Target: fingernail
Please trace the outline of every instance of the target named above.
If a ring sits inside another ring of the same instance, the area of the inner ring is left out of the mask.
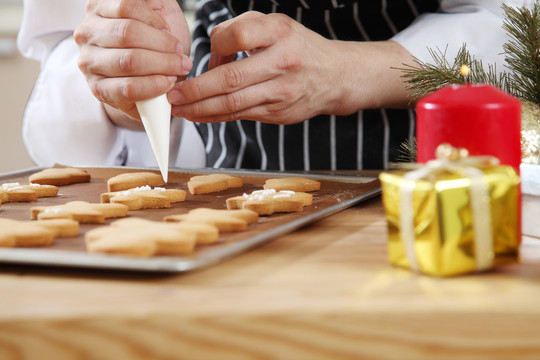
[[[183,97],[180,91],[176,90],[173,90],[168,93],[168,99],[171,104],[179,104],[182,102],[183,98]]]
[[[191,71],[192,66],[192,62],[190,58],[186,56],[184,56],[182,60],[182,65],[185,71],[186,70],[187,72]]]
[[[177,79],[177,77],[175,76],[167,76],[168,80],[170,81],[171,85],[174,85],[176,83]]]

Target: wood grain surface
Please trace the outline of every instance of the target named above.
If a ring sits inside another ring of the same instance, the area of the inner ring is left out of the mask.
[[[377,198],[334,215],[243,255],[211,268],[177,275],[85,270],[7,265],[0,265],[0,359],[434,359],[540,359],[540,239],[524,238],[521,263],[506,265],[486,273],[444,279],[432,278],[389,266],[386,257],[386,225],[380,199]]]

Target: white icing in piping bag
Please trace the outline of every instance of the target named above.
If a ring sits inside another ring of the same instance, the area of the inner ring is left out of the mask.
[[[153,151],[158,163],[163,179],[166,184],[168,177],[168,170],[169,152],[170,130],[171,104],[168,102],[166,94],[162,95],[152,99],[136,102],[136,104]]]

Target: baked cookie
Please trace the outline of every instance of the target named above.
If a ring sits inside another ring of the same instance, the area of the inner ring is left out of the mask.
[[[33,184],[50,185],[60,186],[67,185],[75,183],[82,183],[90,181],[91,175],[86,171],[81,169],[75,168],[49,168],[33,174],[29,178],[29,182]]]
[[[264,190],[253,191],[251,195],[245,194],[241,196],[233,197],[226,200],[227,207],[229,210],[240,209],[248,209],[253,211],[260,215],[270,215],[274,213],[287,212],[294,212],[303,211],[303,207],[312,204],[312,195],[304,192],[284,191],[280,191],[278,192],[272,189]]]
[[[281,178],[267,179],[263,187],[265,189],[273,189],[277,191],[288,190],[298,192],[308,192],[320,190],[320,182],[311,179],[300,177],[289,177],[285,178]]]
[[[153,187],[163,185],[165,184],[162,176],[156,173],[148,172],[135,172],[131,173],[124,173],[110,178],[107,182],[109,192],[122,191],[144,186],[149,186]]]
[[[225,174],[210,174],[208,175],[200,175],[191,177],[187,184],[189,190],[191,194],[204,194],[222,191],[232,188],[243,187],[243,181],[241,178],[232,176]]]
[[[68,219],[72,219],[81,223],[99,224],[104,223],[106,218],[125,217],[128,211],[128,206],[123,204],[96,204],[83,201],[73,201],[62,205],[54,206],[47,206],[31,207],[31,220],[40,219],[60,219],[64,218]]]
[[[208,245],[213,244],[218,242],[219,234],[219,229],[215,226],[211,224],[205,223],[199,223],[181,222],[176,224],[176,226],[183,231],[194,234],[196,239],[196,245]]]
[[[13,183],[5,183],[0,186],[0,202],[28,202],[35,201],[41,197],[52,197],[57,196],[58,192],[58,187],[51,185],[44,185],[36,184],[22,185],[17,182]]]
[[[118,254],[131,256],[148,257],[158,255],[188,255],[194,252],[196,244],[205,244],[217,241],[217,229],[208,225],[204,226],[187,226],[176,223],[157,222],[138,218],[130,218],[113,222],[111,226],[98,228],[90,231],[84,236],[88,253],[99,253]]]
[[[174,225],[174,228],[193,235],[195,240],[196,245],[206,245],[218,242],[219,232],[216,227],[209,224],[197,223],[169,223],[166,225]],[[159,228],[159,222],[134,217],[114,221],[110,226],[125,228],[140,228],[146,225],[150,227]],[[90,241],[94,240],[94,237],[100,233],[99,231],[94,231],[86,240]],[[108,227],[103,227],[100,229],[105,229]]]
[[[235,210],[221,210],[206,208],[198,208],[189,211],[187,214],[171,215],[164,218],[164,221],[168,222],[197,223],[210,224],[218,228],[219,232],[231,232],[246,231],[248,224],[255,223],[258,221],[258,214],[250,210],[245,210],[241,209]]]
[[[101,203],[111,203],[124,204],[128,206],[129,210],[134,210],[154,208],[170,208],[170,203],[180,202],[184,201],[186,197],[186,193],[184,190],[176,189],[167,189],[159,187],[152,188],[149,186],[144,186],[122,191],[110,192],[101,194]]]
[[[79,232],[79,223],[73,220],[67,219],[28,221],[22,221],[0,218],[0,247],[23,247],[46,246],[53,243],[54,238],[59,237],[66,237],[77,236]]]

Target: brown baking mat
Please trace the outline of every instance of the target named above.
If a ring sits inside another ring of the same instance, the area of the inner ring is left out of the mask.
[[[87,254],[84,241],[84,234],[91,229],[102,225],[81,225],[80,234],[77,238],[57,238],[52,246],[36,248],[0,248],[0,262],[11,263],[110,269],[177,272],[191,270],[218,263],[313,222],[380,194],[380,185],[376,177],[362,176],[271,172],[257,171],[236,171],[208,169],[196,170],[170,170],[169,175],[169,183],[162,187],[183,189],[188,193],[185,202],[171,204],[170,209],[146,209],[127,212],[129,216],[161,221],[168,215],[185,213],[194,208],[205,207],[219,209],[226,209],[225,202],[227,198],[262,189],[265,180],[269,178],[292,176],[300,176],[312,178],[321,182],[321,190],[313,193],[313,205],[304,208],[303,212],[280,214],[260,217],[258,223],[250,225],[246,232],[220,234],[219,244],[198,247],[191,257],[168,257],[162,256],[142,259],[122,256]],[[24,203],[5,203],[0,206],[0,217],[21,220],[30,220],[30,207],[39,206],[60,205],[69,201],[80,200],[96,203],[100,202],[100,194],[108,191],[106,183],[109,178],[124,172],[146,171],[159,172],[153,169],[131,168],[120,167],[116,168],[79,167],[88,171],[91,175],[90,183],[74,184],[60,187],[56,198],[39,198],[36,202]],[[244,187],[212,194],[198,195],[191,195],[187,188],[187,182],[191,176],[220,172],[242,177],[244,182]],[[6,174],[0,176],[0,183],[17,182],[28,185],[28,177],[43,168],[34,168]],[[106,222],[105,226],[116,220],[111,219]]]

